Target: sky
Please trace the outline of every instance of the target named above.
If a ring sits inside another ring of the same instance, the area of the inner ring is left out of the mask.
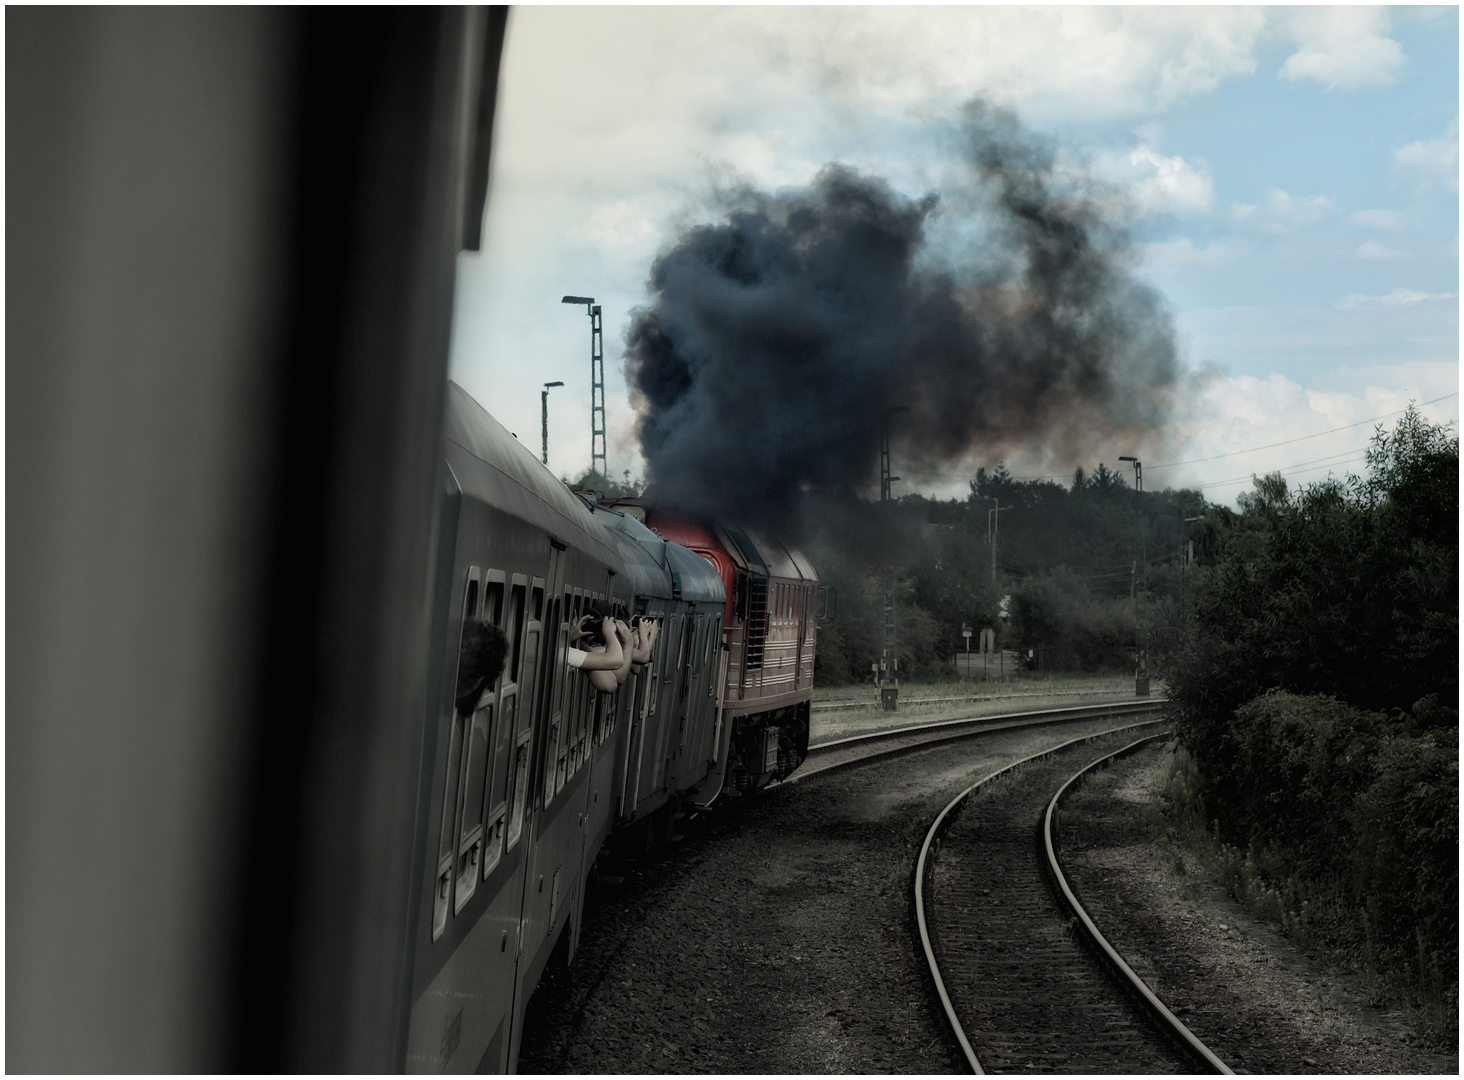
[[[549,467],[576,477],[590,464],[589,320],[584,307],[560,304],[563,294],[594,296],[604,309],[608,472],[644,475],[621,355],[632,311],[647,304],[650,266],[690,226],[719,220],[713,191],[734,182],[770,190],[803,187],[831,161],[882,177],[910,198],[954,188],[961,162],[951,136],[962,106],[975,98],[1011,111],[1076,171],[1122,194],[1135,273],[1158,290],[1173,317],[1185,378],[1167,423],[1135,441],[1147,488],[1198,487],[1211,502],[1233,504],[1255,475],[1279,470],[1293,486],[1364,470],[1362,454],[1378,417],[1387,425],[1412,401],[1432,421],[1457,423],[1459,370],[1458,8],[713,7],[513,7],[502,65],[483,251],[460,255],[450,375],[538,454],[542,383],[563,380],[550,394]],[[959,497],[977,466],[998,464],[977,455],[930,476],[907,475],[895,491]],[[1036,445],[1006,457],[1017,477],[1048,476],[1051,460]],[[960,207],[952,203],[931,241],[957,243]],[[1111,446],[1078,465],[1123,468]]]

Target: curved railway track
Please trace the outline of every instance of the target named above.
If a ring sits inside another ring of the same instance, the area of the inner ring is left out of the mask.
[[[810,779],[828,772],[883,758],[924,750],[934,745],[986,734],[1025,728],[1102,719],[1120,719],[1161,713],[1169,703],[1167,698],[1157,698],[1107,704],[1074,706],[905,725],[879,731],[812,743],[800,769],[781,785],[774,785],[767,790]]]
[[[939,1000],[967,1063],[974,1072],[1230,1072],[1154,995],[1099,933],[1067,881],[1057,857],[1052,826],[1060,800],[1086,772],[1161,736],[1153,735],[1114,749],[1111,732],[1081,737],[1012,764],[985,777],[953,799],[931,825],[917,860],[914,896],[918,931]],[[1056,753],[1087,746],[1089,762],[1074,775]]]
[[[1035,747],[1061,741],[1060,724],[1080,724],[1079,732],[1142,724],[1166,703],[1143,701],[919,724],[815,744],[800,773],[718,813],[691,816],[676,854],[619,859],[605,880],[614,883],[592,906],[577,961],[543,988],[520,1068],[546,1072],[846,1072],[867,1070],[942,1073],[961,1068],[931,1004],[925,962],[910,946],[908,870],[933,813],[970,780]]]

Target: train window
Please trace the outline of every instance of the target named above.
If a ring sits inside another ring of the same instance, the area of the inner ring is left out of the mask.
[[[489,773],[491,780],[485,795],[490,810],[486,819],[483,836],[482,877],[486,879],[499,862],[504,847],[506,810],[505,789],[507,778],[503,767],[507,764],[506,738],[512,739],[517,703],[517,694],[506,695],[499,710],[498,727],[495,733],[491,724],[489,729],[492,734]]]
[[[483,822],[487,783],[491,762],[490,758],[494,710],[491,704],[474,711],[468,733],[468,748],[464,762],[463,794],[457,858],[454,913],[459,912],[474,893],[483,855]]]
[[[510,775],[510,786],[508,794],[508,813],[506,843],[506,848],[511,850],[521,836],[522,832],[529,765],[530,732],[525,731],[515,745],[513,765]]]
[[[460,714],[454,708],[450,734],[439,847],[438,868],[434,898],[433,941],[441,936],[445,929],[452,885],[456,814],[464,722]]]
[[[521,649],[524,624],[525,606],[525,586],[520,584],[513,587],[511,596],[508,629],[511,636],[509,642],[511,653],[508,669],[508,681],[517,683],[520,675]]]
[[[453,704],[451,714],[439,839],[438,870],[434,898],[433,940],[444,932],[451,897],[456,848],[459,800],[466,719]],[[471,565],[468,570],[462,613],[464,632],[468,621],[478,616],[480,592],[480,569]],[[459,650],[452,667],[452,686],[456,694],[461,642],[460,636]]]
[[[501,571],[488,571],[490,576],[496,575],[499,580],[489,580],[484,586],[482,619],[496,626],[501,626],[501,618],[503,611],[504,589],[503,575]]]
[[[566,646],[566,621],[570,612],[571,595],[565,592],[562,609],[558,600],[551,602],[547,627],[552,639],[545,644],[546,655],[544,667],[545,677],[541,694],[546,700],[539,710],[550,718],[544,737],[541,780],[538,793],[542,805],[547,806],[554,795],[553,774],[560,733],[567,666],[563,651]]]
[[[532,590],[530,608],[532,621],[542,621],[543,616],[544,590],[542,584],[537,581]]]

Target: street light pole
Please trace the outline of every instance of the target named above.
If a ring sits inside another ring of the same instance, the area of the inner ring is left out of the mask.
[[[541,419],[542,441],[542,463],[547,466],[548,429],[547,423],[548,419],[547,407],[548,393],[550,387],[561,387],[565,384],[561,381],[545,382],[544,388],[541,392]]]
[[[591,407],[592,437],[591,472],[603,478],[608,478],[606,458],[605,400],[604,393],[603,348],[601,306],[595,303],[594,298],[565,295],[561,302],[567,304],[584,304],[591,321]]]
[[[1150,692],[1147,659],[1147,639],[1144,614],[1146,606],[1147,588],[1147,571],[1142,510],[1142,462],[1133,456],[1121,456],[1119,460],[1133,463],[1136,480],[1136,524],[1138,532],[1140,561],[1140,572],[1135,592],[1136,610],[1136,648],[1137,652],[1136,697],[1148,697]]]

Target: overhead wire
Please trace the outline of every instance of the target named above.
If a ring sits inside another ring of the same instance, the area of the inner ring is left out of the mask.
[[[1232,451],[1205,458],[1144,466],[1149,471],[1180,466],[1210,462],[1254,452],[1275,448],[1374,423],[1405,414],[1406,409],[1395,411],[1345,425],[1274,443]],[[1038,476],[1013,476],[1012,480],[1018,482],[1033,482],[1047,480],[1066,480],[1070,478],[1066,473]],[[911,473],[921,478],[974,479],[969,474],[939,472]],[[1253,474],[1247,474],[1243,477],[1197,485],[1201,487],[1221,486],[1247,480]],[[1457,391],[1419,403],[1423,407],[1459,396]]]

